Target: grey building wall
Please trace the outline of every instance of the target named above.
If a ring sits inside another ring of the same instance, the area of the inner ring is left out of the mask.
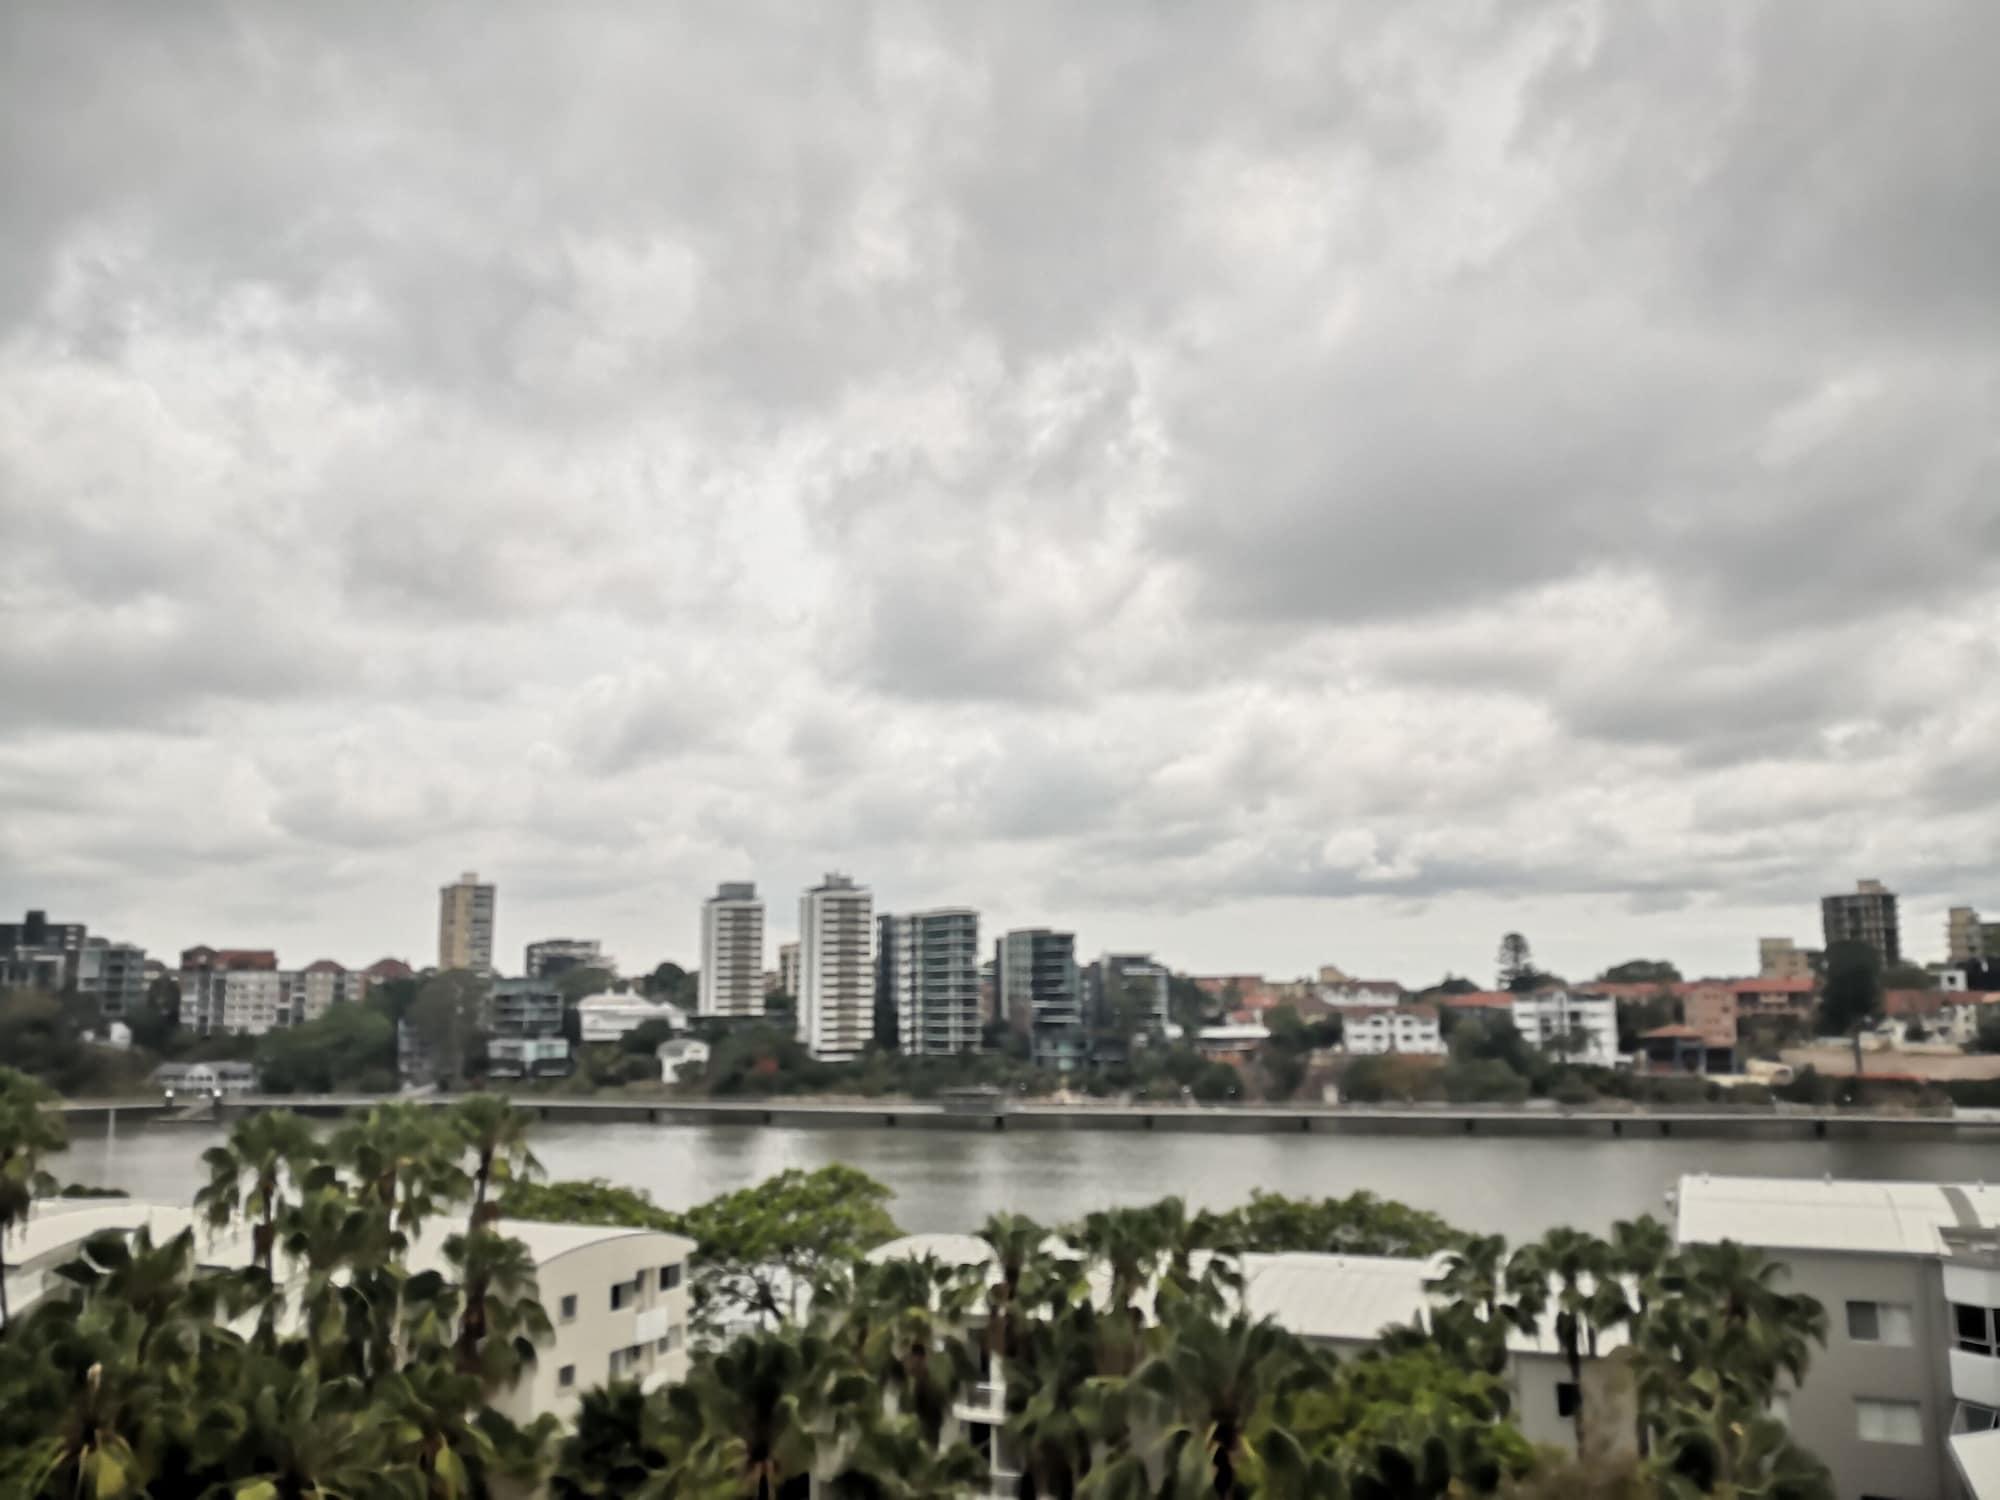
[[[1945,1449],[1955,1408],[1946,1356],[1953,1341],[1937,1263],[1933,1258],[1789,1250],[1773,1252],[1790,1267],[1789,1289],[1810,1294],[1824,1304],[1828,1320],[1827,1346],[1814,1354],[1803,1387],[1788,1397],[1788,1423],[1797,1440],[1829,1466],[1842,1500],[1889,1496],[1896,1500],[1939,1500],[1957,1493]],[[1915,1401],[1922,1407],[1922,1442],[1915,1445],[1863,1442],[1859,1436],[1856,1402],[1865,1399]],[[1912,1340],[1908,1348],[1853,1339],[1848,1332],[1847,1302],[1903,1303],[1911,1308]]]

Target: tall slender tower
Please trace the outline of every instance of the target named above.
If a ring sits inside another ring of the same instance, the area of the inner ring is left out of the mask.
[[[872,893],[845,875],[830,872],[821,884],[802,893],[800,911],[800,971],[798,1005],[801,1038],[815,1058],[832,1061],[853,1061],[874,1038],[874,936]]]
[[[440,888],[439,969],[465,969],[489,975],[492,971],[496,886],[479,882],[476,872],[465,872],[456,883]]]
[[[698,987],[698,1014],[703,1016],[754,1017],[764,1013],[763,957],[765,908],[752,882],[726,882],[703,904],[701,950]]]
[[[980,958],[977,913],[969,908],[946,908],[885,918],[878,924],[881,946],[878,956],[879,990],[894,1015],[898,1050],[915,1055],[941,1055],[980,1050],[983,1021],[980,1011]]]

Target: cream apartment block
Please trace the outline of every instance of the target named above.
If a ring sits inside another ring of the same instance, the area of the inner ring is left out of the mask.
[[[752,882],[727,882],[703,904],[702,913],[697,1012],[704,1017],[761,1017],[765,1009],[764,962],[765,907]]]
[[[695,1244],[684,1237],[648,1230],[502,1219],[497,1231],[522,1242],[534,1264],[539,1296],[553,1326],[553,1338],[537,1350],[537,1361],[516,1385],[495,1398],[495,1407],[518,1421],[548,1413],[568,1422],[584,1391],[615,1379],[634,1380],[649,1389],[684,1379],[690,1366],[688,1265]],[[8,1246],[7,1303],[18,1318],[48,1295],[67,1295],[73,1286],[55,1274],[93,1235],[149,1229],[156,1244],[194,1226],[204,1266],[247,1264],[251,1253],[247,1236],[233,1230],[214,1236],[185,1208],[122,1200],[41,1207]],[[407,1257],[412,1273],[453,1271],[442,1250],[448,1236],[463,1226],[455,1216],[430,1223]],[[301,1279],[304,1272],[285,1268],[287,1279]]]
[[[874,1037],[875,955],[872,893],[841,873],[828,873],[821,884],[802,893],[800,908],[800,987],[797,1004],[801,1039],[815,1059],[844,1062],[857,1058]]]
[[[494,931],[496,904],[496,886],[479,882],[476,872],[465,872],[456,883],[440,888],[439,956],[438,967],[443,970],[463,969],[485,974],[493,973]]]
[[[2000,1224],[2000,1186],[1703,1176],[1683,1176],[1675,1195],[1678,1239],[1685,1244],[1732,1240],[1764,1250],[1789,1267],[1788,1289],[1814,1295],[1826,1308],[1829,1330],[1827,1346],[1814,1354],[1804,1383],[1785,1402],[1785,1417],[1798,1441],[1829,1465],[1842,1500],[1996,1500],[2000,1487],[1977,1487],[1966,1478],[1983,1464],[2000,1473]]]

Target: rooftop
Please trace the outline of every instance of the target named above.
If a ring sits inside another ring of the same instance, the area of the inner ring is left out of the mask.
[[[1683,1242],[1710,1243],[1728,1239],[1762,1248],[1897,1255],[1935,1256],[1947,1252],[1942,1230],[2000,1226],[2000,1187],[1972,1184],[1710,1176],[1683,1175],[1677,1191],[1677,1238]]]

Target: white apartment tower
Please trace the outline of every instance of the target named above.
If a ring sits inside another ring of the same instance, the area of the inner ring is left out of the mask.
[[[881,986],[897,1017],[897,1046],[902,1052],[915,1055],[946,1055],[979,1050],[982,1044],[981,985],[977,912],[969,908],[949,908],[882,918],[878,925],[881,947],[878,960]]]
[[[480,883],[475,872],[465,872],[456,883],[440,888],[439,968],[443,970],[463,969],[486,974],[493,973],[494,926],[496,887]]]
[[[764,1013],[763,953],[764,949],[764,904],[752,882],[725,882],[703,905],[697,1013],[706,1017],[756,1017]]]
[[[872,893],[844,875],[830,872],[820,885],[806,890],[801,897],[798,1011],[800,1036],[814,1058],[831,1061],[855,1060],[874,1037],[874,932]]]

